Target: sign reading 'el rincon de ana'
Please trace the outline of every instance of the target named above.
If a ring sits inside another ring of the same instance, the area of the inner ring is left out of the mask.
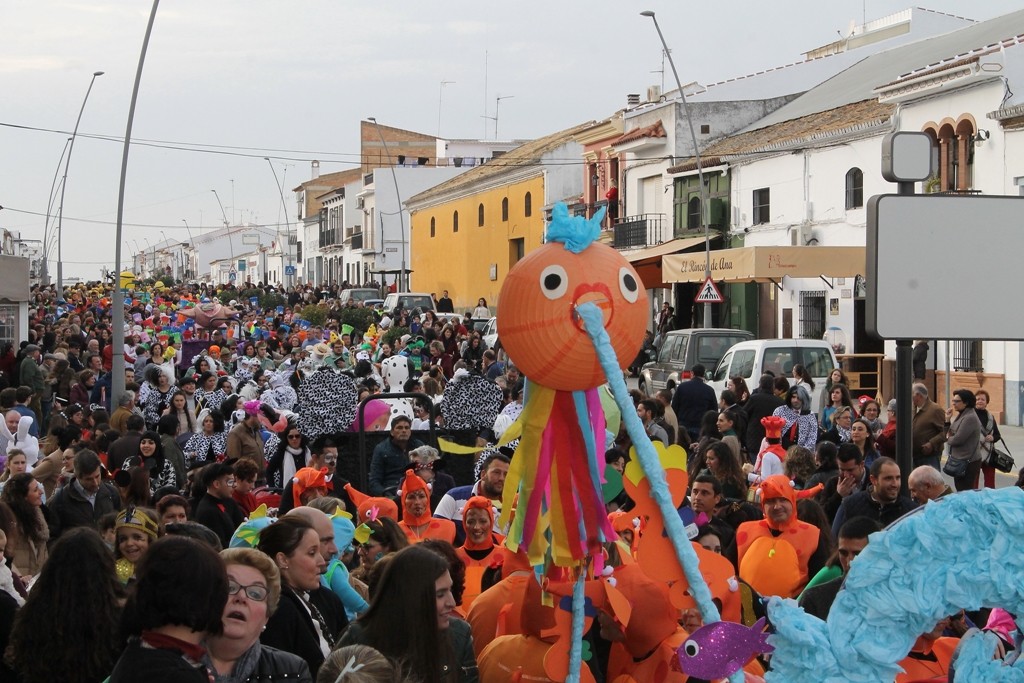
[[[865,247],[781,246],[753,246],[712,251],[710,263],[713,279],[718,282],[729,282],[778,281],[784,276],[800,278],[817,277],[852,277],[866,274]],[[703,255],[691,254],[664,255],[662,262],[663,282],[703,282],[705,278],[705,261]]]

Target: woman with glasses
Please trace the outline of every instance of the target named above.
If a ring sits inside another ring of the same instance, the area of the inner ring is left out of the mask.
[[[976,488],[982,463],[982,451],[981,447],[982,429],[980,420],[975,410],[977,397],[968,389],[959,389],[954,392],[951,400],[952,405],[945,413],[946,442],[949,448],[949,459],[966,463],[966,467],[961,475],[953,478],[957,492]]]
[[[294,421],[290,421],[287,428],[277,442],[276,447],[271,453],[267,467],[266,478],[269,485],[274,487],[281,488],[294,477],[296,472],[309,464],[311,457],[308,438],[302,434]],[[266,445],[271,446],[271,438]]]
[[[260,644],[260,636],[278,606],[281,593],[281,574],[273,560],[255,549],[233,548],[221,552],[228,578],[228,598],[223,615],[223,632],[206,640],[207,654],[203,661],[215,674],[217,681],[292,681],[313,683],[306,661],[296,655]]]

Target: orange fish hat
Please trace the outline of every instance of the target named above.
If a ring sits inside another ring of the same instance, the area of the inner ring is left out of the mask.
[[[410,526],[421,526],[428,523],[431,518],[430,501],[430,491],[425,481],[417,475],[411,469],[407,471],[401,486],[402,518],[405,523]],[[415,491],[423,491],[427,498],[426,512],[418,516],[412,514],[408,506],[407,501],[408,496]]]
[[[780,527],[770,520],[769,515],[765,515],[765,523],[773,529],[780,530],[791,527],[798,522],[796,511],[797,499],[812,497],[823,489],[822,485],[817,485],[811,489],[799,491],[795,490],[789,478],[784,475],[773,475],[766,478],[759,486],[762,507],[771,499],[783,498],[789,501],[794,511],[784,526]]]
[[[398,508],[393,500],[382,497],[373,497],[357,490],[349,483],[344,485],[344,489],[349,495],[350,500],[357,506],[357,516],[353,523],[358,525],[370,519],[369,513],[373,508],[377,508],[377,517],[384,516],[388,517],[398,522]]]
[[[494,522],[494,513],[493,504],[491,500],[483,496],[472,496],[466,503],[462,512],[463,528],[467,528],[466,521],[469,511],[474,510],[482,510],[487,513],[489,522],[489,528],[493,528]],[[493,547],[494,543],[490,536],[484,544],[476,544],[471,541],[467,532],[464,548],[471,550],[484,550]]]
[[[297,471],[295,476],[292,481],[293,502],[295,507],[299,507],[303,505],[301,498],[302,494],[311,489],[322,489],[325,493],[327,488],[326,480],[327,468],[323,468],[319,470],[313,468],[305,467]]]

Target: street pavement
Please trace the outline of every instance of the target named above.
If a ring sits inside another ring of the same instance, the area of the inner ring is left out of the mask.
[[[1014,485],[1018,477],[1018,471],[1024,464],[1024,427],[1000,425],[999,430],[1006,445],[998,444],[1002,449],[1007,451],[1013,456],[1015,463],[1014,471],[1005,474],[997,471],[995,480],[996,488],[1000,488]],[[629,389],[637,389],[637,378],[627,377],[626,382]],[[942,475],[952,487],[953,482],[952,478]]]

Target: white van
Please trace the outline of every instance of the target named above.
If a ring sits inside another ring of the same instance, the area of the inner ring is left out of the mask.
[[[784,376],[792,382],[792,367],[799,363],[806,368],[813,379],[815,387],[811,394],[813,412],[818,413],[820,409],[820,390],[825,384],[831,371],[839,366],[830,343],[824,340],[804,339],[774,339],[770,340],[751,340],[738,343],[729,348],[717,366],[709,383],[718,396],[725,389],[728,378],[737,376],[742,377],[751,391],[757,388],[760,376],[768,369],[777,376]]]

